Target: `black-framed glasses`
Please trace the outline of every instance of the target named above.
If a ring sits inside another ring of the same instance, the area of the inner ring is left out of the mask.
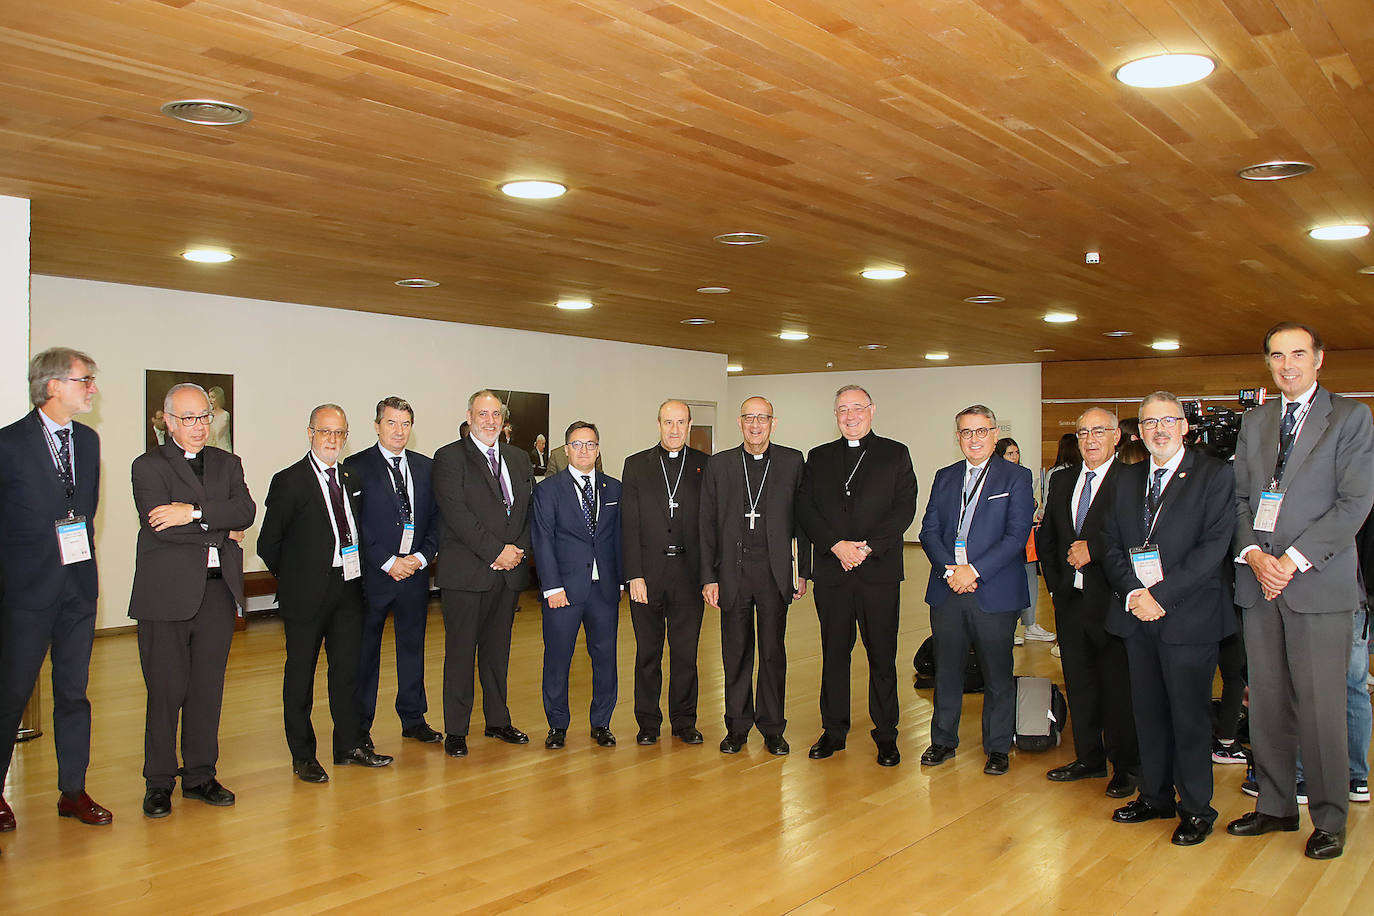
[[[577,451],[596,451],[599,447],[599,442],[595,441],[577,440],[566,442],[567,446]]]
[[[200,424],[210,426],[213,420],[213,413],[208,413],[182,416],[164,412],[164,416],[171,417],[178,420],[184,425],[193,427]]]
[[[1112,431],[1119,427],[1110,427],[1096,426],[1091,428],[1081,428],[1076,431],[1077,439],[1084,440],[1088,438],[1099,439],[1103,439]]]
[[[1185,417],[1173,416],[1167,416],[1159,418],[1149,418],[1140,420],[1140,425],[1141,429],[1149,431],[1155,429],[1162,424],[1166,430],[1173,430],[1178,423],[1185,420]]]
[[[976,436],[979,439],[986,439],[992,433],[997,431],[997,427],[980,427],[976,428],[966,428],[958,430],[958,434],[961,439],[970,440]]]
[[[322,429],[310,427],[310,431],[314,434],[326,439],[337,440],[345,440],[348,435],[348,430],[344,429]]]
[[[762,423],[770,422],[774,419],[772,415],[764,414],[740,414],[740,420],[747,424]]]

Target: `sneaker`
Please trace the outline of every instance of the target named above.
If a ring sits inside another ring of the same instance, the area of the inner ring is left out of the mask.
[[[1305,781],[1298,781],[1296,789],[1296,797],[1297,803],[1301,806],[1305,806],[1309,804],[1309,799],[1306,786]]]
[[[1061,658],[1061,652],[1060,648],[1057,643],[1051,647],[1050,653],[1053,657],[1057,658]]]
[[[1047,630],[1037,623],[1033,623],[1024,629],[1024,638],[1028,640],[1051,642],[1055,641],[1055,633]]]
[[[1014,646],[1020,646],[1024,645],[1025,640],[1022,636],[1018,635],[1014,637]]]
[[[1371,798],[1370,792],[1367,780],[1357,779],[1350,780],[1349,795],[1349,800],[1359,802],[1370,802]]]
[[[1255,770],[1253,762],[1248,762],[1245,777],[1240,787],[1242,792],[1249,796],[1258,798],[1259,793],[1259,788],[1257,782]]]
[[[1218,764],[1250,764],[1250,752],[1237,741],[1233,741],[1228,745],[1214,739],[1211,755],[1212,762]]]

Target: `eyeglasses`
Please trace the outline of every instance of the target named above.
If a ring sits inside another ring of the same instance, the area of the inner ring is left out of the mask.
[[[599,447],[599,443],[595,441],[577,440],[566,442],[566,445],[576,451],[596,451]]]
[[[958,434],[961,439],[970,440],[976,436],[979,439],[986,439],[992,433],[997,431],[996,427],[991,428],[985,427],[980,427],[976,428],[966,428],[958,430]]]
[[[319,429],[311,427],[310,431],[314,434],[324,439],[335,440],[345,440],[348,435],[348,430],[344,429]]]
[[[773,415],[761,414],[741,414],[739,419],[746,424],[767,423],[773,419]]]
[[[75,383],[78,383],[88,388],[94,387],[96,379],[95,375],[85,376],[86,377],[74,378],[67,377],[62,380]]]
[[[1162,424],[1166,430],[1173,430],[1177,424],[1186,418],[1171,415],[1159,418],[1151,418],[1139,420],[1141,429],[1149,431],[1154,430]]]
[[[1090,428],[1081,428],[1076,431],[1077,439],[1084,440],[1088,438],[1099,439],[1103,439],[1112,431],[1119,427],[1107,427],[1097,426]]]
[[[873,407],[872,403],[864,405],[844,405],[835,408],[835,412],[838,416],[843,417],[852,414],[859,414]]]
[[[213,413],[207,413],[203,414],[182,416],[164,412],[164,416],[171,417],[180,421],[184,425],[193,427],[200,424],[208,426],[212,423],[213,417]]]

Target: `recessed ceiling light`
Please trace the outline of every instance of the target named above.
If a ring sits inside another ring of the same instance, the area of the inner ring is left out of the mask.
[[[731,292],[731,288],[720,286],[705,286],[696,289],[697,293],[710,294],[725,294]]]
[[[929,352],[924,355],[925,359],[933,361],[941,361],[949,359],[949,354],[946,352]]]
[[[739,372],[743,370],[743,366],[738,364],[730,364],[726,366],[727,372]]]
[[[1111,331],[1103,332],[1103,336],[1114,338],[1122,338],[1132,336],[1133,332],[1126,330],[1115,330]]]
[[[1369,225],[1348,224],[1346,225],[1333,225],[1314,228],[1308,233],[1311,238],[1318,240],[1348,240],[1362,238],[1368,235],[1370,231]]]
[[[686,325],[697,326],[710,325],[716,322],[712,319],[701,317],[693,317],[680,320],[680,323]]]
[[[1043,318],[1044,322],[1058,324],[1067,323],[1071,323],[1077,320],[1078,316],[1076,314],[1068,312],[1051,312],[1046,314]]]
[[[586,300],[560,300],[556,303],[558,308],[564,310],[586,310],[593,308],[593,302]]]
[[[406,288],[430,288],[437,287],[441,284],[437,281],[421,278],[408,278],[395,281],[395,285]]]
[[[809,339],[809,333],[802,331],[783,331],[778,334],[779,339],[790,341],[802,341]]]
[[[1052,353],[1057,351],[1053,348],[1039,348],[1032,351],[1035,353]]]
[[[1215,62],[1209,57],[1193,54],[1165,54],[1138,59],[1127,63],[1116,70],[1115,77],[1122,83],[1138,88],[1166,88],[1184,85],[1199,81],[1209,75],[1215,68]]]
[[[1359,268],[1357,272],[1361,274],[1370,275],[1374,275],[1374,265],[1370,265]]]
[[[176,100],[164,104],[159,108],[163,114],[183,122],[207,126],[231,126],[244,123],[252,119],[252,112],[244,107],[221,101],[205,99]]]
[[[887,349],[887,345],[874,343],[872,344],[860,345],[860,349],[872,351]]]
[[[198,263],[224,263],[234,260],[235,256],[228,250],[203,248],[205,249],[188,249],[181,254],[184,259]]]
[[[521,199],[550,199],[560,197],[567,191],[567,187],[561,183],[544,180],[520,180],[503,183],[499,186],[501,191],[508,196]]]
[[[1237,171],[1237,176],[1247,180],[1258,181],[1266,181],[1279,180],[1304,175],[1314,171],[1315,166],[1311,164],[1297,161],[1274,161],[1250,166]]]
[[[1152,349],[1159,351],[1172,351],[1180,349],[1180,343],[1176,340],[1157,340],[1150,344]]]
[[[715,236],[714,240],[722,244],[740,246],[761,244],[770,241],[770,237],[763,234],[751,232],[731,232]]]
[[[992,304],[1005,301],[1005,297],[991,294],[984,294],[966,297],[963,301],[974,304]]]
[[[907,275],[906,270],[899,268],[869,268],[861,271],[861,276],[867,279],[874,280],[891,280],[903,278]]]

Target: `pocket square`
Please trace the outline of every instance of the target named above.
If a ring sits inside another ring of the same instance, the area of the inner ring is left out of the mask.
[[[351,493],[352,496],[356,497],[361,495],[361,490],[356,490]]]
[[[1002,498],[1009,497],[1009,491],[988,497],[986,501],[990,501]]]
[[[602,504],[606,507],[617,506],[619,501],[609,501]]]

